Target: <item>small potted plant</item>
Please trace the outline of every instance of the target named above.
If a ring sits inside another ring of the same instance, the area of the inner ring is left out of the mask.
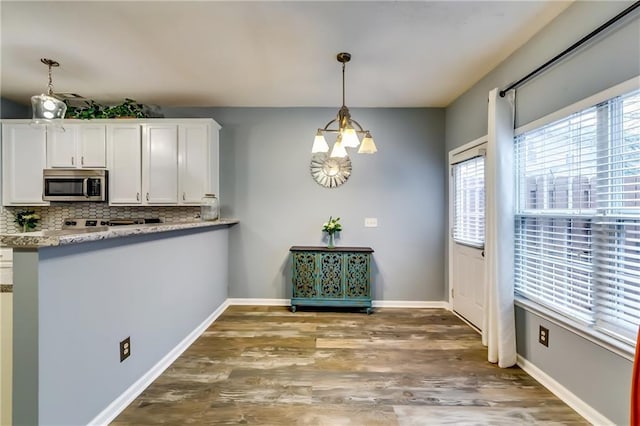
[[[335,248],[334,239],[334,234],[341,231],[342,227],[339,222],[340,218],[333,219],[331,215],[328,222],[324,223],[322,229],[323,232],[327,232],[328,236],[328,243],[327,248]]]
[[[18,224],[22,228],[22,232],[28,232],[32,230],[37,226],[37,223],[41,217],[32,210],[26,210],[24,211],[20,211],[16,213],[14,222]]]

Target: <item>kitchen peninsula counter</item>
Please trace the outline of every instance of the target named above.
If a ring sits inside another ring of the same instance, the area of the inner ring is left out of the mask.
[[[239,223],[237,219],[220,219],[215,221],[170,222],[155,224],[130,225],[106,228],[107,227],[90,228],[85,230],[73,229],[56,230],[0,235],[0,244],[11,248],[35,248],[67,245],[131,236],[200,228],[213,228],[227,226]]]
[[[0,236],[0,242],[13,247],[13,424],[43,425],[60,424],[109,424],[126,403],[145,387],[203,332],[224,309],[228,297],[229,235],[236,231],[238,220],[225,219],[216,221],[201,221],[117,226],[84,232],[73,229],[26,233]],[[130,342],[129,357],[121,360],[120,353],[123,341],[128,338]]]

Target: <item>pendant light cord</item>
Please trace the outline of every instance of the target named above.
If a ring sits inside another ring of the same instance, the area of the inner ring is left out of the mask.
[[[342,65],[342,98],[343,102],[342,106],[345,107],[345,71],[346,63],[343,62]]]

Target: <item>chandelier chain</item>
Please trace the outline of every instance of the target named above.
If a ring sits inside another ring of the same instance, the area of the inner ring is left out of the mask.
[[[53,95],[52,73],[52,64],[48,64],[48,95],[51,96]]]

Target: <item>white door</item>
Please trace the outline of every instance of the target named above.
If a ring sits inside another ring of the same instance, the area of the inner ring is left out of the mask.
[[[450,154],[451,173],[450,198],[450,215],[452,226],[450,245],[450,281],[452,290],[453,310],[481,330],[483,320],[485,283],[484,278],[485,181],[484,165],[485,161],[484,154],[486,145],[484,143],[455,154]]]

